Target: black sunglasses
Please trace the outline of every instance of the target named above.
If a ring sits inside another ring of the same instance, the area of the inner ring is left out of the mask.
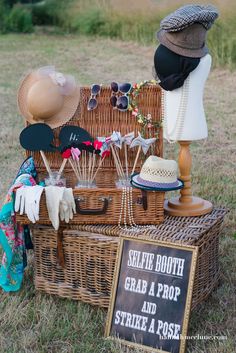
[[[95,84],[94,83],[91,87],[91,95],[87,105],[87,110],[90,111],[96,109],[98,105],[97,99],[97,95],[99,94],[101,89],[101,85]]]
[[[132,85],[129,83],[117,84],[119,83],[113,82],[111,84],[112,95],[110,99],[110,102],[114,109],[115,108],[116,108],[121,111],[125,111],[128,109],[129,103],[129,97],[127,96],[130,91],[131,91]],[[117,92],[118,94],[120,92],[124,94],[121,96],[116,96]]]

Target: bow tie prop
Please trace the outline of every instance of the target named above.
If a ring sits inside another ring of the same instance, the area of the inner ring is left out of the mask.
[[[81,155],[81,151],[77,148],[72,147],[68,147],[63,150],[62,153],[63,162],[60,168],[58,177],[57,178],[59,179],[62,172],[67,162],[68,160],[78,180],[80,180],[82,175],[81,172],[79,161],[79,156]]]
[[[106,138],[106,142],[107,142],[111,149],[112,154],[114,159],[117,172],[118,176],[122,179],[125,179],[125,175],[123,171],[123,169],[119,155],[118,151],[117,151],[118,147],[120,150],[122,147],[123,140],[120,132],[116,131],[113,131],[112,135]],[[116,146],[117,148],[115,148]]]
[[[112,135],[110,136],[110,140],[112,144],[120,149],[122,148],[122,144],[123,140],[120,132],[116,131],[113,131]]]
[[[134,132],[133,132],[126,134],[122,139],[124,144],[125,158],[126,174],[127,180],[129,176],[128,165],[128,159],[127,146],[130,146],[133,140],[135,135],[134,136]]]
[[[136,166],[141,150],[143,151],[144,155],[146,155],[150,147],[156,140],[156,138],[152,138],[146,139],[143,138],[140,133],[138,133],[138,137],[134,139],[133,140],[130,145],[130,148],[135,148],[133,147],[139,146],[136,156],[133,168],[131,174],[133,174],[135,170]]]

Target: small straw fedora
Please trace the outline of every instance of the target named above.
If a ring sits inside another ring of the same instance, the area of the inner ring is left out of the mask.
[[[19,86],[17,98],[18,108],[22,116],[31,124],[42,122],[47,124],[52,128],[56,128],[63,125],[71,119],[75,113],[79,104],[80,94],[79,88],[76,84],[74,77],[70,75],[64,75],[61,73],[56,71],[54,66],[46,66],[33,71],[24,77]]]
[[[147,159],[143,165],[141,170],[139,174],[133,175],[131,177],[131,183],[134,187],[139,188],[146,190],[159,191],[168,191],[181,189],[183,186],[183,181],[177,178],[178,167],[176,161],[165,159],[152,155],[147,158]]]

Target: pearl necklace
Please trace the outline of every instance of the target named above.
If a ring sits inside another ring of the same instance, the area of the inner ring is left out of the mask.
[[[166,97],[167,93],[163,88],[162,91],[162,103],[161,101],[162,117],[163,125],[167,141],[172,144],[173,143],[175,143],[181,139],[181,137],[183,130],[186,113],[189,94],[189,86],[190,76],[188,76],[184,83],[184,85],[182,86],[180,102],[176,121],[172,131],[169,134],[168,130],[167,117],[166,118],[167,112],[167,108]],[[176,138],[175,140],[171,140],[170,136],[176,132]]]
[[[122,195],[120,212],[118,225],[119,229],[124,230],[127,232],[131,232],[135,233],[139,232],[143,232],[146,230],[152,229],[156,229],[157,228],[153,225],[148,225],[140,226],[136,224],[134,220],[133,205],[133,188],[131,187],[124,186],[122,189]],[[122,224],[122,215],[123,217],[123,225],[125,226],[120,225]],[[127,215],[128,217],[128,225],[127,222]]]

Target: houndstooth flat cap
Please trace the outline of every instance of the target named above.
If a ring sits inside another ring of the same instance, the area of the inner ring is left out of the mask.
[[[168,32],[173,32],[180,31],[195,23],[199,23],[203,25],[207,31],[209,30],[217,17],[218,17],[218,10],[212,5],[205,5],[207,6],[199,5],[186,5],[181,7],[172,13],[167,16],[162,20],[160,24],[160,28]]]

